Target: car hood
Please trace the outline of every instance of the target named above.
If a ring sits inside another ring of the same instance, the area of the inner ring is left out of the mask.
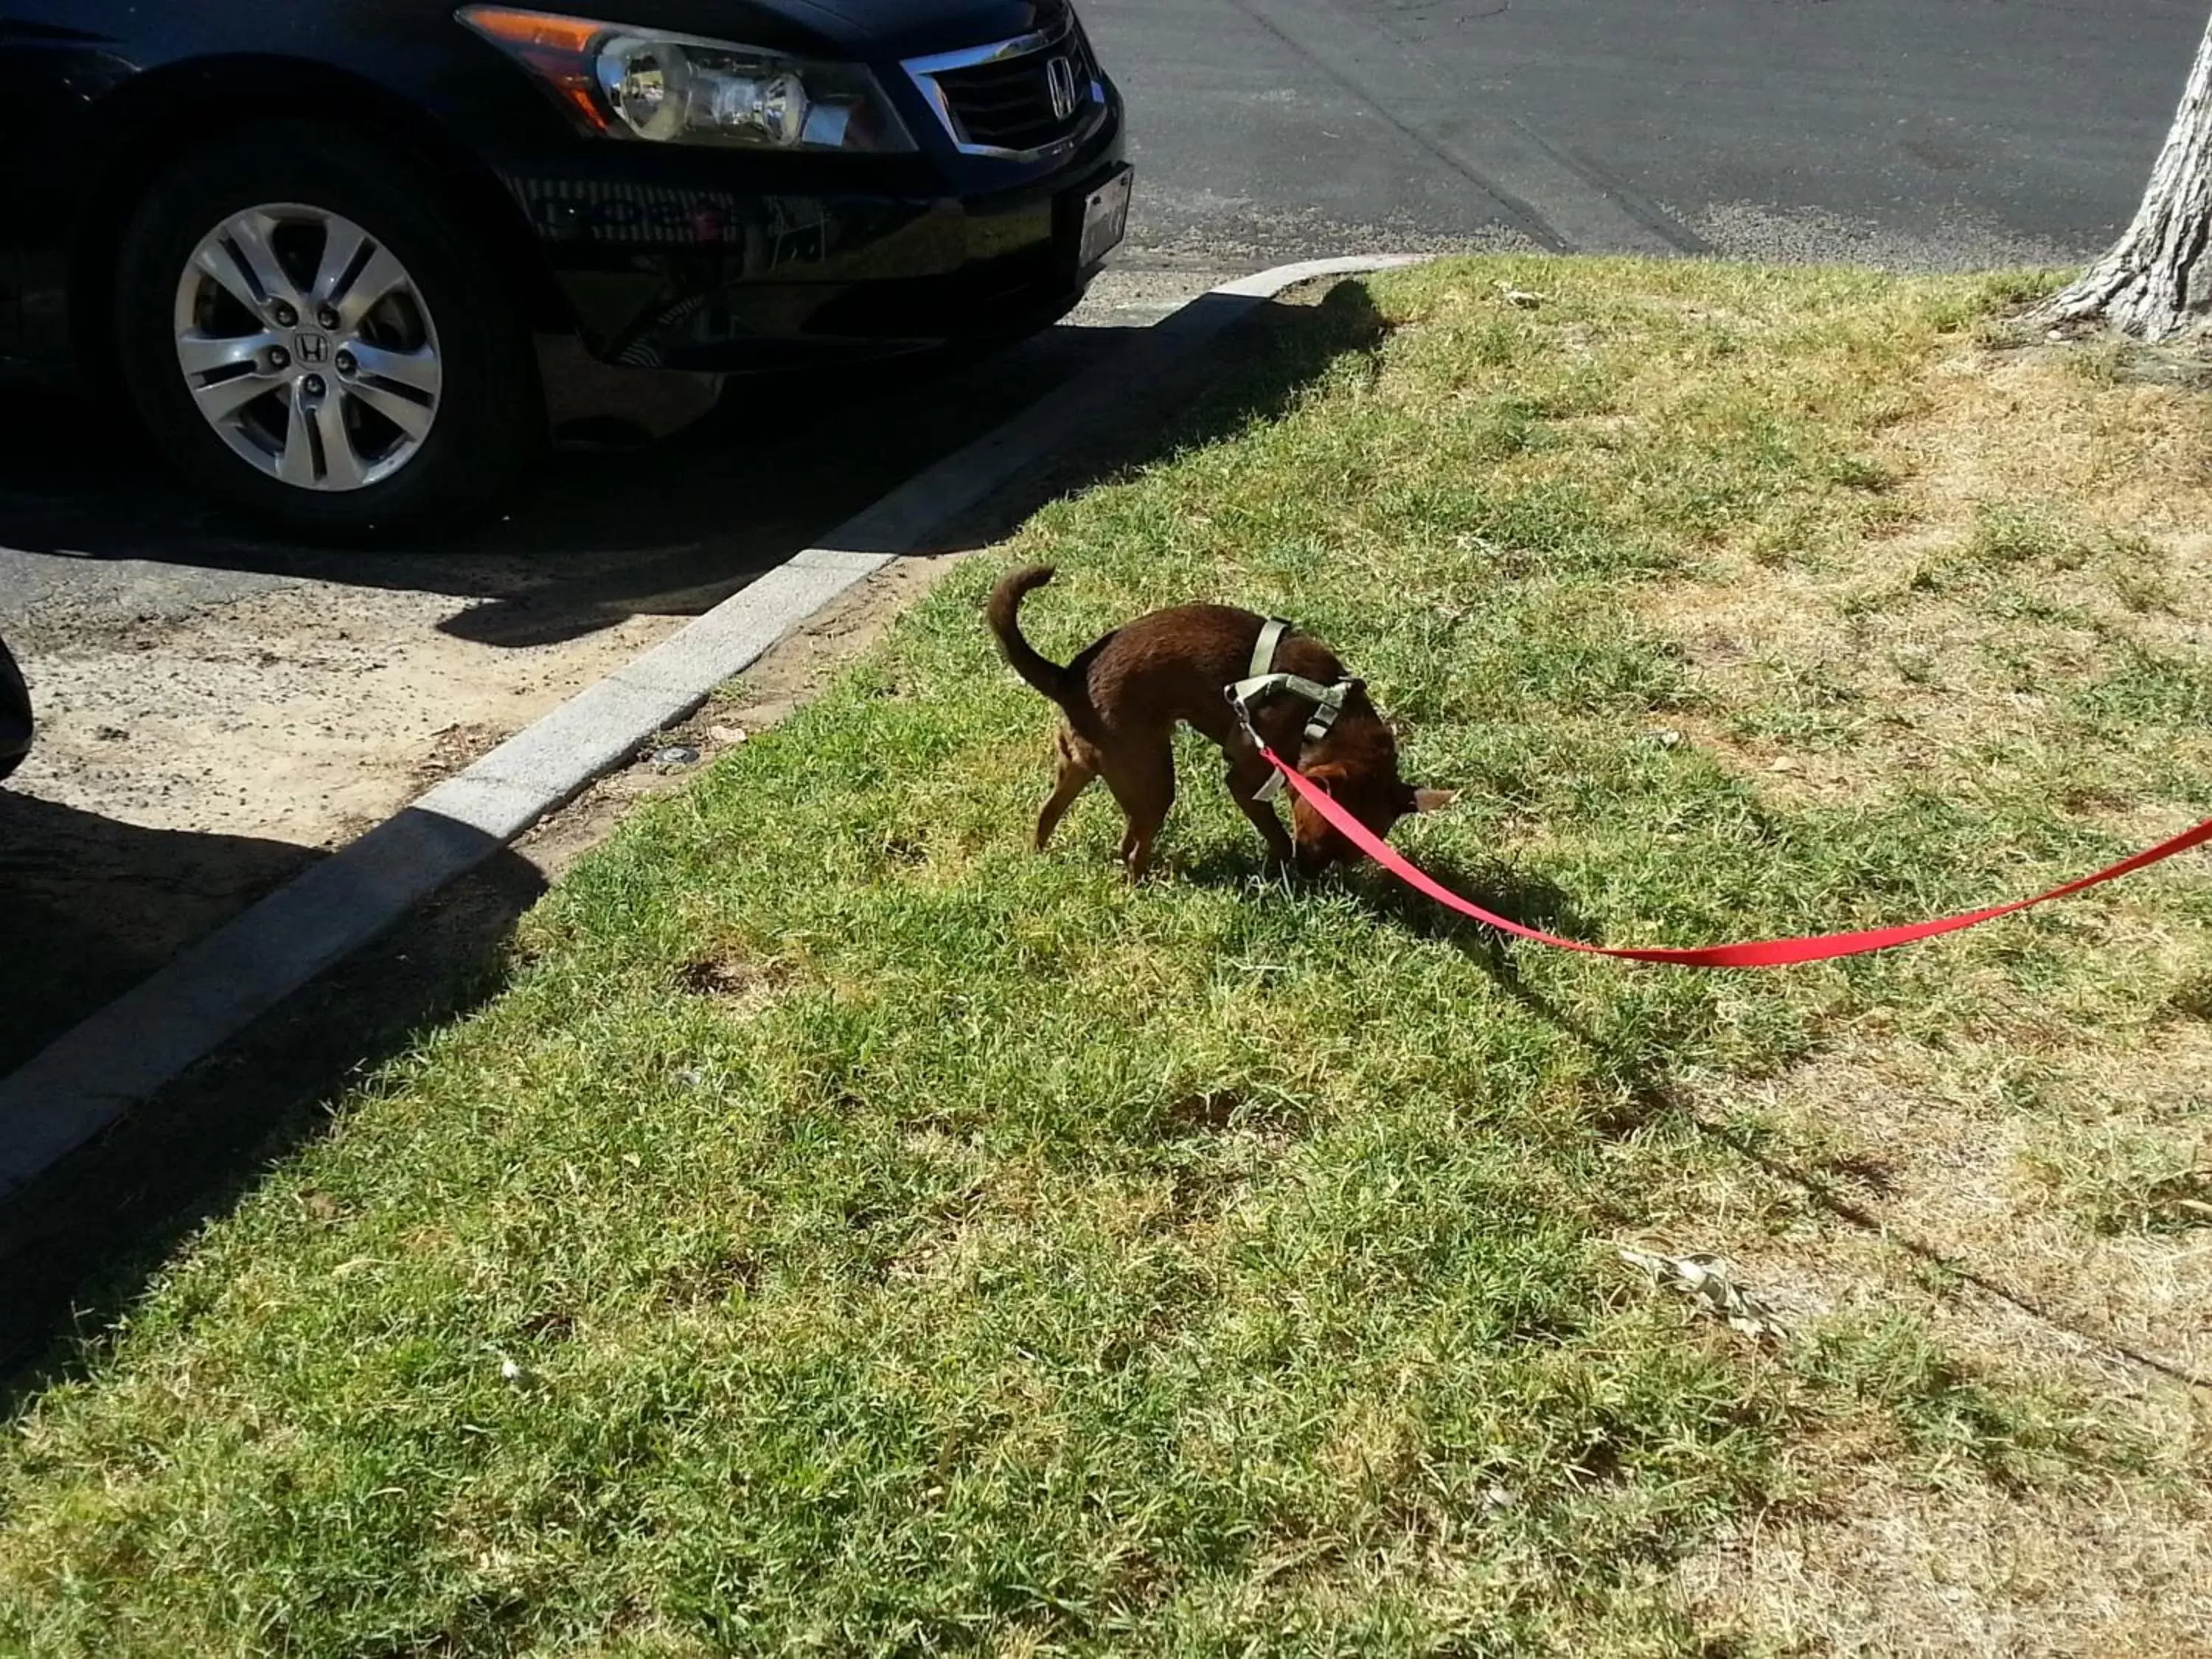
[[[1070,0],[512,0],[514,4],[637,27],[728,40],[771,49],[882,61],[983,44],[1023,33],[1066,16]],[[151,42],[174,49],[155,56],[283,49],[279,43],[341,38],[358,45],[404,46],[412,37],[443,32],[463,0],[295,0],[282,29],[268,21],[264,7],[240,3],[206,7],[148,8],[133,0],[0,0],[0,33],[125,44]]]
[[[1023,33],[1066,15],[1066,0],[580,0],[558,6],[617,22],[792,49],[808,48],[880,61],[981,44]]]

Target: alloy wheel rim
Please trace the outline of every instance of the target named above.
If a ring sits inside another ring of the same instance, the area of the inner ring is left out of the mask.
[[[174,320],[175,356],[194,404],[229,449],[268,477],[298,489],[335,493],[363,489],[392,477],[418,455],[437,418],[442,395],[442,360],[432,314],[415,280],[390,248],[347,217],[309,204],[261,204],[229,216],[200,240],[178,283]]]

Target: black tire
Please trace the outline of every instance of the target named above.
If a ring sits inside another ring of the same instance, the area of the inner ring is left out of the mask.
[[[25,680],[3,641],[0,641],[0,781],[10,777],[27,753],[33,732],[33,708]]]
[[[380,539],[456,525],[489,507],[545,441],[545,418],[531,333],[510,276],[436,180],[404,159],[337,126],[276,121],[243,130],[185,155],[154,183],[124,235],[112,319],[124,378],[162,455],[192,484],[289,532],[325,540]],[[352,490],[318,491],[279,481],[236,454],[199,411],[177,360],[174,320],[179,284],[201,239],[234,213],[274,203],[296,203],[344,216],[384,243],[406,269],[435,325],[443,378],[436,415],[415,455],[389,477]]]

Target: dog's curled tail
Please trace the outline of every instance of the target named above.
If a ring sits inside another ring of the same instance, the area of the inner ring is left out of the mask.
[[[1049,582],[1055,574],[1053,566],[1030,565],[1009,573],[994,586],[987,608],[988,621],[1006,660],[1025,682],[1055,703],[1063,700],[1066,684],[1066,669],[1043,658],[1024,638],[1018,625],[1018,613],[1023,599],[1030,592]]]

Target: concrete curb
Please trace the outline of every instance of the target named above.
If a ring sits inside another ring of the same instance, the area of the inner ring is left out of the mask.
[[[1146,331],[1133,344],[904,484],[637,658],[577,695],[364,836],[246,911],[0,1079],[0,1201],[21,1189],[268,1012],[632,757],[653,733],[685,717],[802,622],[1042,460],[1121,402],[1134,377],[1206,343],[1261,304],[1302,282],[1417,264],[1418,255],[1328,258],[1282,265],[1207,291]]]

